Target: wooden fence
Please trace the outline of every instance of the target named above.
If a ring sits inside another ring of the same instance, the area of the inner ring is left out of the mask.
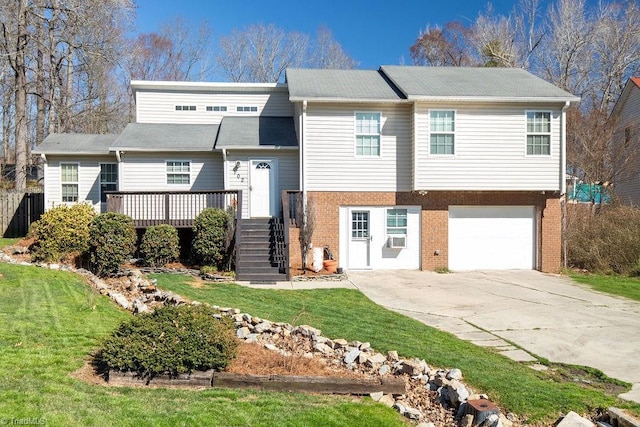
[[[0,192],[0,218],[1,236],[8,238],[25,236],[29,229],[31,223],[38,220],[44,211],[44,193]]]

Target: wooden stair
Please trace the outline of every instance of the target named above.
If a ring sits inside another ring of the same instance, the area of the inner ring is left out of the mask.
[[[242,231],[237,245],[236,272],[238,281],[248,281],[252,283],[270,283],[287,280],[284,252],[285,248],[284,235],[284,228],[282,220],[277,218],[260,218],[256,219],[242,219]]]

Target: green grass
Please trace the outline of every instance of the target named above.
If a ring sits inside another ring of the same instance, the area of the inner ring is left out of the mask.
[[[26,418],[42,419],[50,426],[86,425],[97,426],[178,426],[183,425],[244,426],[358,426],[363,424],[399,426],[405,425],[401,417],[391,409],[367,399],[360,401],[344,397],[218,389],[199,391],[135,388],[118,388],[88,384],[69,375],[80,368],[87,357],[116,326],[131,314],[120,310],[105,297],[95,294],[74,275],[68,273],[0,263],[0,420],[14,423]]]
[[[321,329],[324,336],[352,340],[369,341],[374,348],[380,351],[397,350],[402,356],[423,358],[431,365],[444,368],[456,367],[462,369],[466,381],[480,391],[487,393],[503,407],[520,415],[526,416],[532,421],[552,422],[561,414],[571,410],[581,413],[614,405],[629,408],[636,413],[640,413],[640,405],[631,405],[611,396],[604,395],[603,391],[568,381],[556,372],[550,373],[538,372],[487,349],[479,347],[427,326],[419,322],[376,305],[358,291],[345,289],[306,290],[302,291],[254,289],[235,285],[206,283],[197,288],[192,286],[190,278],[172,275],[156,275],[159,287],[179,293],[191,299],[223,306],[235,307],[259,317],[296,324],[308,324]]]
[[[580,283],[586,284],[597,291],[640,301],[640,279],[636,278],[616,275],[586,274],[573,273],[570,273],[571,278]]]
[[[0,248],[14,244],[20,240],[19,238],[0,238]]]

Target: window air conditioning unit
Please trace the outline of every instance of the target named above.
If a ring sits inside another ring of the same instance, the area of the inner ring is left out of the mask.
[[[387,247],[390,248],[406,248],[406,235],[390,235],[388,236]]]

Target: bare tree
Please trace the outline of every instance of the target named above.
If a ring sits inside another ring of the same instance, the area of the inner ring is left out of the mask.
[[[15,188],[20,191],[26,189],[27,163],[27,136],[28,132],[27,103],[27,70],[28,26],[28,9],[26,0],[18,0],[11,8],[8,4],[0,26],[2,32],[1,43],[1,51],[6,57],[14,76],[13,85],[13,104],[15,120],[14,135],[15,157]]]
[[[312,246],[312,239],[315,229],[316,214],[315,205],[312,198],[308,198],[304,195],[300,194],[297,200],[296,209],[296,218],[300,221],[299,225],[299,239],[301,254],[302,270],[304,275],[306,272],[306,268],[308,256],[308,253]]]
[[[300,67],[306,63],[309,44],[309,36],[296,32],[288,33],[272,24],[256,24],[249,26],[242,30],[233,29],[231,35],[220,38],[220,45],[221,51],[217,58],[218,65],[229,80],[236,82],[277,82],[283,77],[285,69],[289,67]]]
[[[159,32],[143,33],[138,35],[131,43],[131,48],[126,57],[126,66],[129,76],[133,79],[183,81],[195,78],[203,78],[210,72],[210,66],[203,60],[210,55],[210,45],[209,41],[212,33],[210,26],[205,22],[201,23],[196,32],[191,31],[188,23],[180,16],[160,26]]]
[[[288,32],[272,24],[257,24],[249,26],[242,30],[233,30],[231,34],[220,38],[220,52],[217,58],[218,66],[228,80],[236,82],[278,82],[283,78],[286,68],[295,67],[311,67],[345,69],[354,68],[358,63],[345,53],[341,45],[334,39],[330,30],[325,27],[319,27],[316,39],[313,42],[307,34],[296,32]]]
[[[470,48],[467,43],[469,29],[458,21],[447,22],[444,27],[435,26],[429,27],[421,33],[416,41],[410,48],[410,55],[414,65],[445,66],[471,66],[476,65],[470,54]]]
[[[538,9],[538,0],[523,0],[507,15],[496,15],[490,4],[484,12],[479,14],[472,28],[468,33],[469,43],[473,45],[482,65],[490,67],[515,67],[522,68],[528,66],[530,58],[541,42],[542,34],[537,30],[536,25]]]
[[[357,66],[357,62],[345,53],[341,45],[333,37],[331,30],[325,26],[320,26],[317,31],[313,52],[311,54],[311,66],[316,68],[331,69],[352,69]]]

